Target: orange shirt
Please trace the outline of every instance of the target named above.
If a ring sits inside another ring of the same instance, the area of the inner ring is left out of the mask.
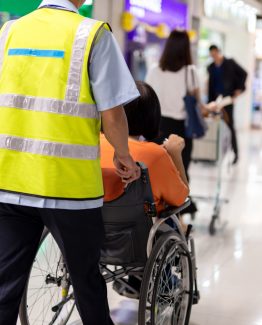
[[[164,203],[173,206],[179,206],[183,204],[189,193],[189,190],[182,180],[178,171],[172,160],[164,148],[156,144],[149,142],[140,142],[133,140],[129,140],[129,147],[131,155],[135,161],[143,162],[148,168],[151,185],[155,203],[158,211],[164,210]],[[120,177],[116,174],[113,159],[114,151],[112,146],[108,142],[102,134],[101,137],[101,165],[103,174],[104,188],[105,194],[104,201],[110,201],[120,196],[124,191],[124,187]]]

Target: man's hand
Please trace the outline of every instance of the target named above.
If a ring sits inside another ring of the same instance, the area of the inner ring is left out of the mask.
[[[210,112],[210,106],[201,103],[200,106],[200,111],[203,117],[208,117],[208,116]]]
[[[126,184],[126,186],[130,183],[136,180],[141,177],[141,172],[140,168],[134,161],[130,155],[124,157],[120,157],[115,154],[114,157],[114,162],[116,169],[116,173],[121,177],[122,181],[122,182]]]
[[[102,112],[102,118],[104,134],[109,142],[115,149],[114,162],[116,169],[117,174],[122,178],[123,183],[127,185],[140,177],[141,171],[132,158],[129,153],[128,142],[128,127],[125,112],[122,106],[121,106]]]
[[[170,138],[163,143],[164,147],[170,155],[175,154],[181,154],[185,146],[185,142],[184,139],[176,135],[173,134],[168,137]]]
[[[206,108],[208,113],[219,113],[221,110],[221,108],[216,101],[212,101],[205,105]]]

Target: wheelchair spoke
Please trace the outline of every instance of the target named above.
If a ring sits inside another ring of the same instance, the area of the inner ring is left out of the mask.
[[[181,239],[172,233],[163,235],[163,240],[158,243],[153,254],[154,260],[151,261],[148,283],[146,288],[144,283],[143,290],[147,289],[147,307],[144,312],[144,317],[141,309],[139,317],[141,324],[160,325],[184,325],[188,314],[191,308],[191,300],[188,298],[192,296],[192,278],[189,277],[190,268],[191,264],[189,264],[190,255],[186,250],[186,248]],[[151,310],[147,312],[149,308]]]
[[[24,304],[23,306],[26,313],[23,323],[25,325],[65,325],[67,322],[75,306],[75,303],[71,294],[72,290],[70,286],[69,278],[62,259],[60,251],[56,243],[50,234],[47,234],[42,240],[32,268],[30,277],[27,286],[27,290],[23,298]],[[62,280],[68,285],[69,291],[67,300],[62,294]]]

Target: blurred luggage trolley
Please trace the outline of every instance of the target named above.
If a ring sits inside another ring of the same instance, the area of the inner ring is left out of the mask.
[[[217,177],[216,182],[215,195],[206,197],[200,196],[193,196],[198,200],[204,200],[214,202],[214,205],[210,223],[209,226],[209,233],[213,236],[216,232],[216,222],[220,217],[221,205],[224,203],[228,203],[228,199],[221,199],[222,175],[223,167],[225,159],[231,151],[231,138],[230,131],[227,125],[224,120],[223,111],[220,112],[215,113],[211,116],[207,118],[208,130],[206,134],[203,138],[194,140],[194,146],[192,158],[195,163],[199,161],[212,163],[216,165],[217,169]]]
[[[140,179],[130,185],[126,192],[116,200],[106,203],[103,208],[103,215],[106,233],[106,240],[101,256],[100,265],[101,271],[107,283],[112,282],[120,295],[127,291],[139,300],[138,325],[189,325],[192,304],[199,301],[199,293],[197,287],[196,266],[194,241],[190,233],[190,225],[186,234],[182,231],[179,220],[179,212],[189,205],[189,200],[181,207],[168,209],[159,217],[156,212],[147,169],[141,165],[142,174]],[[72,315],[75,308],[74,294],[67,268],[65,261],[57,245],[51,235],[46,228],[43,234],[35,260],[30,273],[20,308],[20,319],[22,325],[35,325],[39,324],[62,325],[73,323]],[[135,287],[131,284],[131,279],[136,281],[139,285]]]

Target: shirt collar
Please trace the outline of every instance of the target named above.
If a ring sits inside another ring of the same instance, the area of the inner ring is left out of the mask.
[[[54,6],[63,7],[68,10],[78,13],[78,9],[75,7],[73,3],[68,0],[43,0],[40,5],[39,8],[50,5]]]

